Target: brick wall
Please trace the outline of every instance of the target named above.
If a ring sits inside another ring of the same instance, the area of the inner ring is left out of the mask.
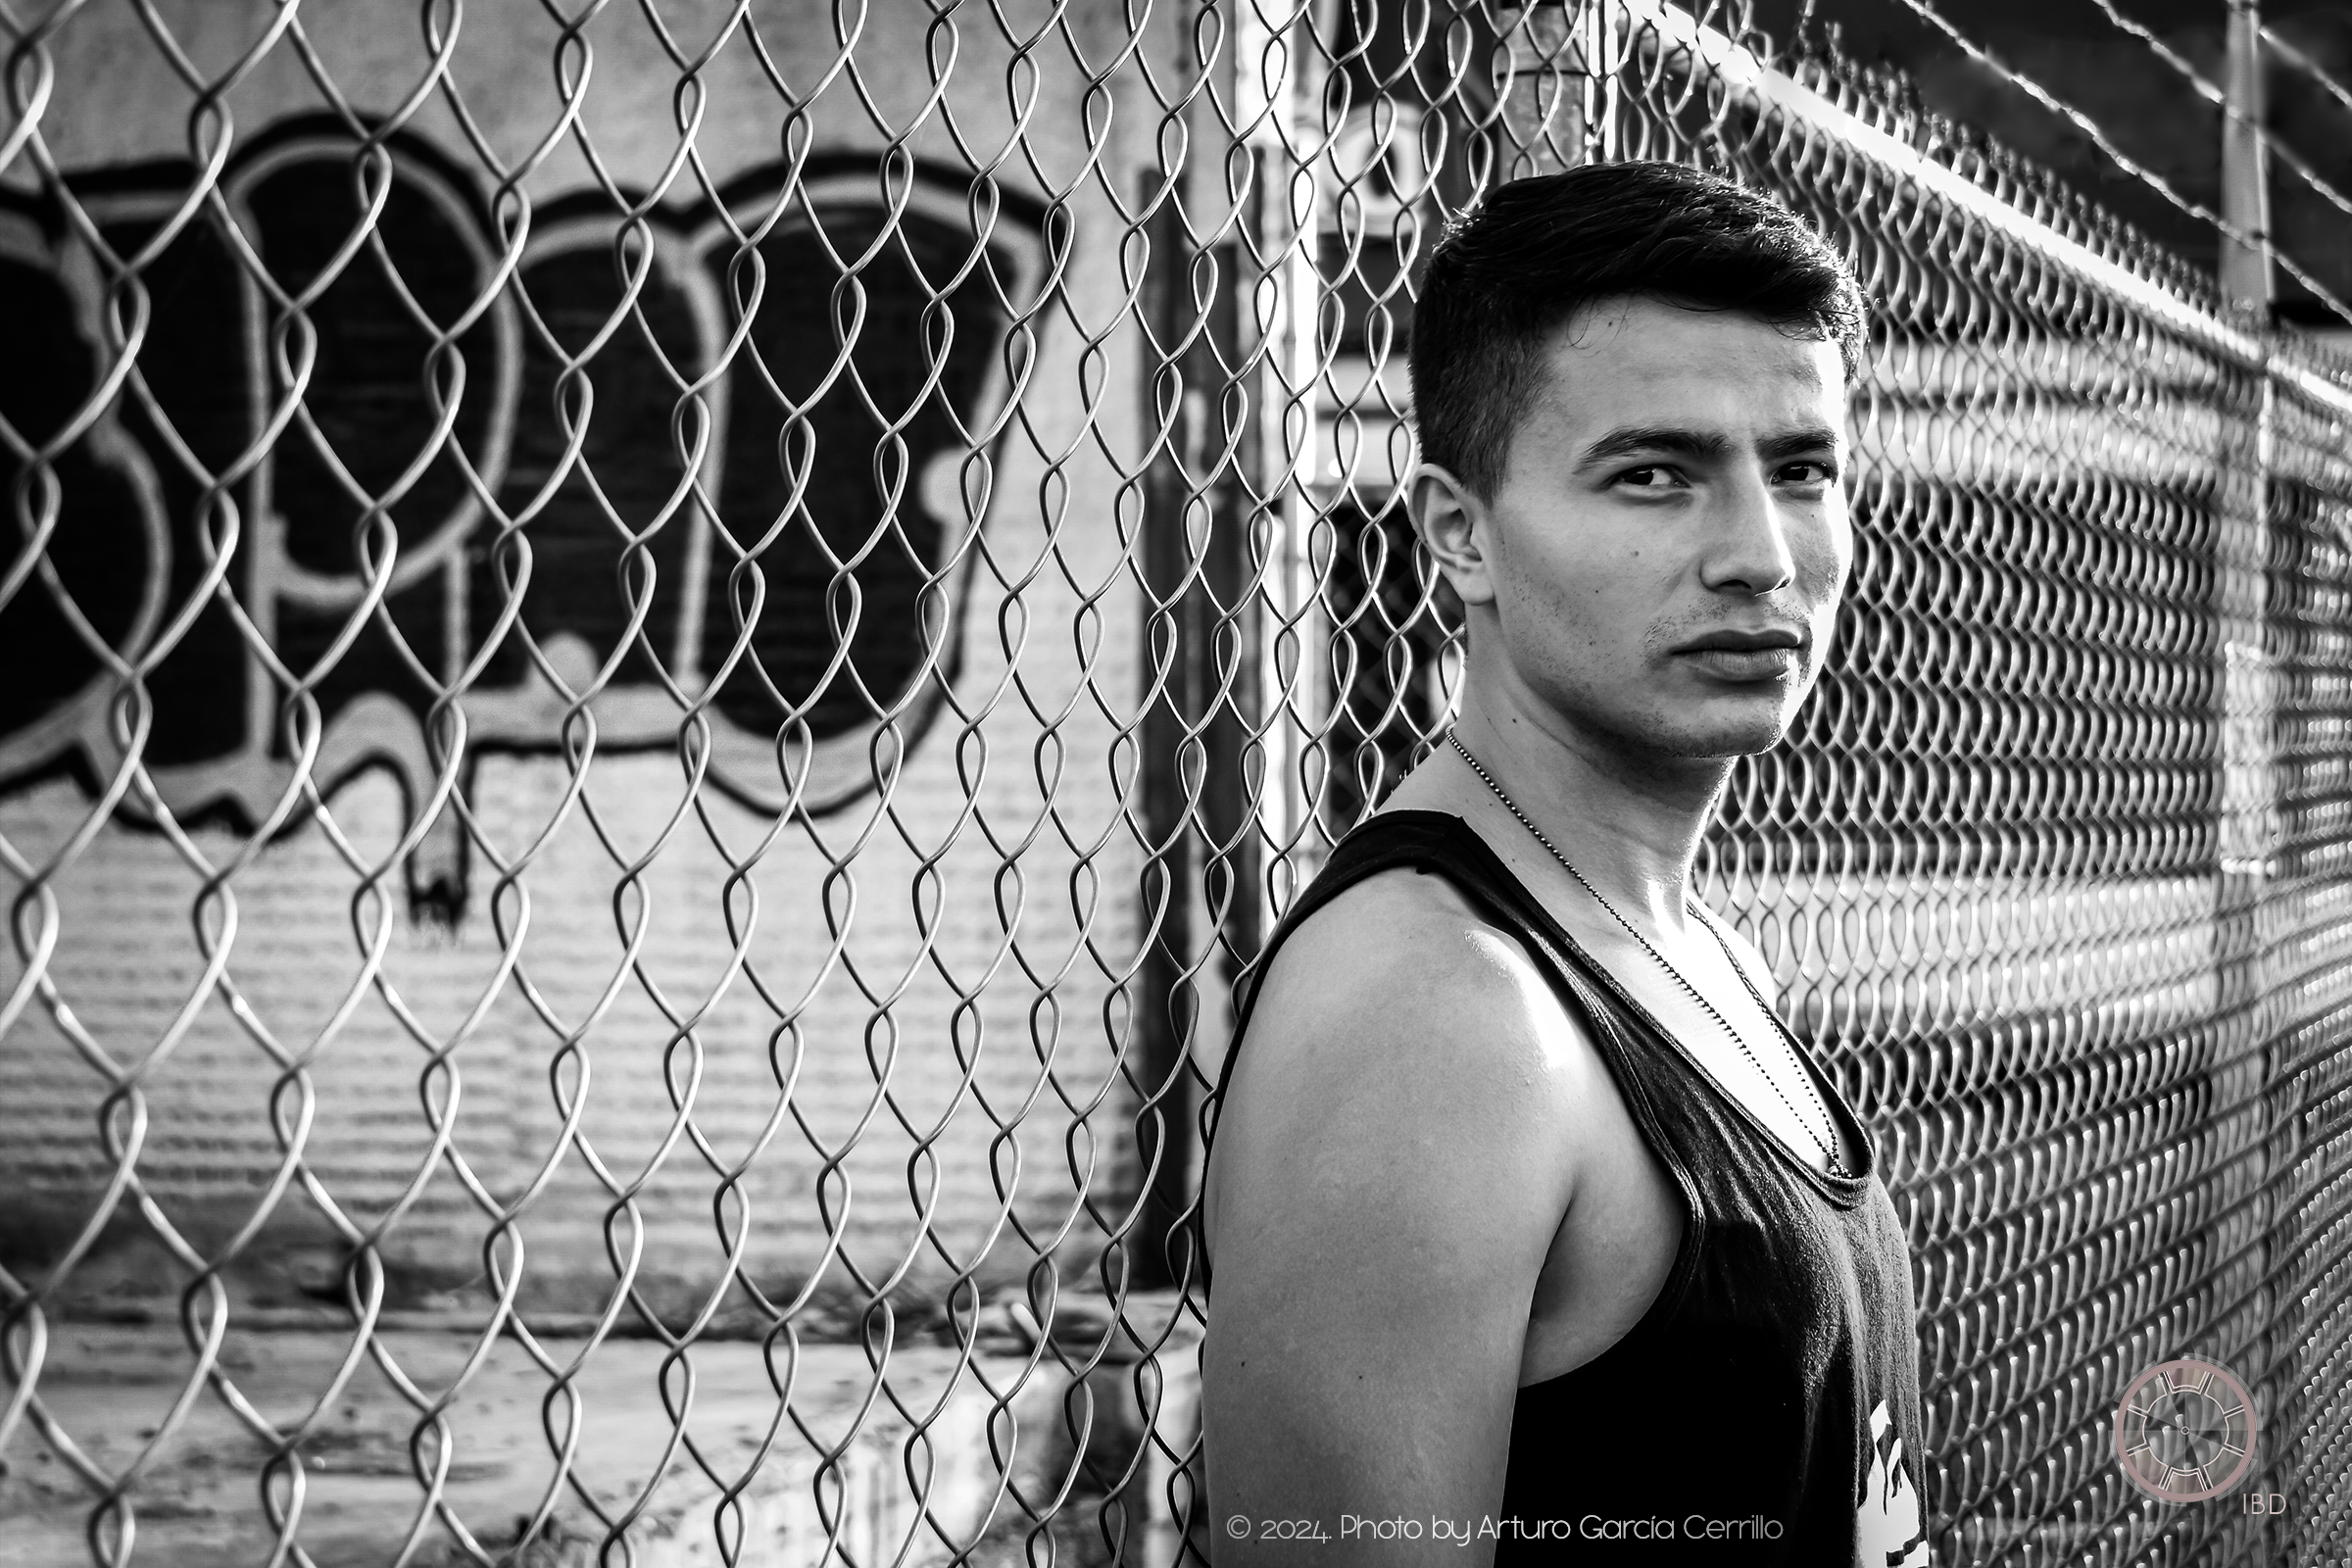
[[[786,422],[745,357],[712,390],[698,478],[745,549],[782,514],[754,653],[778,686],[766,694],[740,665],[714,705],[710,775],[682,811],[678,710],[647,650],[691,691],[734,638],[728,547],[686,499],[674,391],[643,335],[622,334],[591,366],[590,454],[604,502],[577,481],[530,512],[538,485],[561,465],[560,362],[510,303],[459,336],[468,374],[456,435],[484,476],[471,488],[445,454],[391,513],[402,552],[384,618],[445,679],[491,639],[503,600],[492,513],[472,493],[529,518],[533,572],[522,626],[575,685],[610,658],[616,673],[594,707],[600,748],[577,800],[562,751],[563,701],[513,632],[465,702],[473,839],[444,810],[404,865],[362,873],[433,797],[430,697],[380,623],[320,685],[319,771],[329,810],[253,845],[293,776],[270,686],[236,627],[216,610],[154,672],[153,782],[186,833],[100,828],[56,877],[55,999],[36,1000],[0,1041],[11,1263],[36,1267],[94,1212],[112,1166],[95,1132],[106,1080],[69,1041],[59,1008],[118,1063],[138,1068],[150,1114],[138,1159],[142,1190],[209,1253],[271,1196],[283,1072],[258,1037],[306,1062],[317,1096],[301,1168],[236,1287],[273,1300],[329,1283],[338,1252],[305,1179],[365,1228],[414,1194],[384,1247],[398,1298],[463,1292],[480,1275],[487,1220],[455,1166],[502,1203],[518,1200],[557,1152],[563,1121],[550,1074],[583,1096],[576,1143],[525,1209],[526,1298],[542,1308],[596,1309],[635,1238],[589,1155],[616,1187],[640,1184],[641,1276],[674,1306],[721,1276],[716,1170],[758,1152],[743,1189],[743,1269],[768,1290],[870,1279],[930,1281],[986,1251],[991,1279],[1014,1276],[1057,1241],[1078,1270],[1085,1225],[1064,1237],[1081,1182],[1112,1213],[1131,1187],[1133,1095],[1116,1080],[1139,858],[1105,758],[1138,702],[1141,632],[1115,517],[1120,475],[1086,431],[1138,445],[1137,345],[1102,186],[1133,190],[1154,126],[1122,112],[1091,175],[1081,127],[1086,74],[1056,40],[1035,55],[1028,150],[1001,169],[1000,275],[1044,277],[1051,180],[1069,187],[1071,254],[1037,321],[1020,419],[966,445],[936,410],[908,423],[907,500],[881,525],[876,434],[820,410],[804,495],[774,433]],[[253,624],[292,663],[320,659],[355,610],[360,507],[298,424],[274,457],[209,498],[158,426],[169,421],[216,468],[261,430],[273,398],[268,303],[188,238],[151,278],[157,409],[123,401],[60,459],[59,561],[91,623],[139,648],[199,585],[207,520],[243,529],[228,580]],[[793,116],[740,33],[701,72],[700,171],[679,167],[677,68],[638,12],[605,12],[580,117],[608,180],[632,200],[658,190],[643,297],[648,335],[675,364],[706,368],[731,324],[721,212],[757,213],[805,150],[807,201],[833,234],[871,234],[886,133],[831,57],[830,11],[798,2],[761,17],[761,40],[794,92],[815,94]],[[92,9],[57,42],[46,147],[119,245],[141,243],[187,184],[193,93],[127,10]],[[93,808],[120,742],[107,731],[105,679],[33,584],[0,617],[15,667],[49,669],[19,695],[0,740],[0,830],[29,862],[55,851]],[[276,47],[229,96],[239,148],[221,182],[241,220],[291,278],[349,228],[350,141],[288,47]],[[1007,50],[993,25],[960,28],[945,106],[926,107],[921,8],[874,7],[856,49],[873,110],[906,136],[918,179],[910,209],[956,254],[973,146],[995,151],[1007,136]],[[306,407],[366,489],[382,487],[430,440],[419,384],[427,339],[357,264],[318,307],[318,360]],[[8,416],[36,440],[63,425],[107,357],[96,349],[103,272],[27,185],[0,209],[21,359]],[[444,322],[496,264],[495,182],[454,113],[430,94],[395,143],[396,199],[381,221],[395,263]],[[537,213],[521,275],[566,353],[612,299],[613,201],[573,140],[560,137],[523,180]],[[555,25],[522,7],[467,10],[453,71],[477,135],[518,168],[559,122]],[[307,40],[363,113],[392,111],[426,70],[415,13],[354,3],[304,8]],[[831,575],[809,539],[877,539],[857,660],[907,741],[886,804],[871,781],[892,734],[824,680]],[[771,359],[827,347],[835,293],[796,211],[770,259],[759,319]],[[923,299],[894,256],[876,263],[858,365],[881,384],[919,351]],[[956,330],[978,343],[935,402],[985,418],[1003,402],[1004,331],[978,294],[956,296]],[[198,69],[218,74],[267,26],[259,3],[164,5]],[[828,810],[774,833],[789,793],[771,749],[781,703],[813,699],[819,744],[805,787]],[[201,859],[236,870],[227,986],[192,1005],[205,962],[194,931]],[[152,1290],[149,1245],[119,1232],[76,1276],[83,1299]],[[640,650],[629,654],[619,528],[644,529],[659,578]],[[1092,59],[1112,59],[1115,8],[1077,8],[1071,28]],[[521,922],[498,862],[522,864],[528,925],[506,972],[499,930]],[[437,1166],[421,1098],[457,1098],[453,1136]],[[727,875],[754,864],[732,897],[739,926],[758,908],[735,963]]]

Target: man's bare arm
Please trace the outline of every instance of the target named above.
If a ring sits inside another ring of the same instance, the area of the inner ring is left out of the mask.
[[[1427,1561],[1437,1519],[1473,1531],[1498,1511],[1531,1297],[1574,1188],[1574,1111],[1598,1064],[1518,944],[1483,923],[1444,884],[1398,872],[1354,889],[1292,937],[1268,976],[1216,1128],[1208,1219],[1214,1284],[1202,1373],[1209,1495],[1221,1568],[1298,1561],[1328,1564]],[[1446,1546],[1446,1562],[1483,1566],[1495,1542],[1474,1535],[1469,1548]],[[1421,1535],[1389,1537],[1352,1521],[1417,1520]],[[1293,1521],[1328,1538],[1320,1543],[1282,1537]]]

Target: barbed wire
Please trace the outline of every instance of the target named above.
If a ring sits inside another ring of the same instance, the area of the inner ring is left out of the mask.
[[[2263,23],[2259,30],[2261,39],[2282,59],[2307,74],[2327,93],[2347,110],[2352,112],[2352,90],[2334,78],[2324,67],[2279,33],[2269,23]]]
[[[2168,180],[2126,153],[2095,120],[2021,71],[2011,67],[1970,37],[1927,0],[1895,0],[1941,34],[1968,57],[2083,133],[2118,169],[2145,186],[2179,211],[2237,244],[2266,255],[2335,316],[2352,325],[2352,306],[2292,258],[2277,249],[2267,238],[2239,228],[2203,204],[2181,193]]]
[[[2229,122],[2254,133],[2268,151],[2300,176],[2311,189],[2347,216],[2352,216],[2352,198],[2336,188],[2262,122],[2231,104],[2225,90],[2202,77],[2192,63],[2145,25],[2120,13],[2112,0],[2090,0],[2113,26],[2143,43],[2154,56],[2187,83],[2196,94],[2220,111]]]

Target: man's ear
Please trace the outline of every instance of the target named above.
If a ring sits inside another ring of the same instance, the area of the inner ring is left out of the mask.
[[[1408,487],[1408,508],[1415,529],[1459,599],[1465,604],[1491,603],[1496,594],[1486,554],[1493,539],[1489,506],[1448,470],[1425,463],[1416,469]]]

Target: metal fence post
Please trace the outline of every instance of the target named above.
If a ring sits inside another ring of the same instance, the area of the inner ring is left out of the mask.
[[[2274,298],[2263,88],[2259,0],[2229,0],[2227,34],[2226,114],[2222,130],[2222,216],[2231,231],[2222,236],[2220,278],[2224,294],[2234,304],[2267,313]]]
[[[2249,1104],[2260,1126],[2249,1130],[2246,1153],[2247,1254],[2258,1273],[2244,1299],[2254,1313],[2249,1377],[2263,1423],[2273,1422],[2280,1407],[2273,1281],[2280,1246],[2276,1211],[2276,1186],[2290,1165],[2278,1158],[2278,1028],[2270,980],[2270,919],[2279,830],[2275,662],[2270,635],[2270,581],[2278,381],[2266,356],[2251,427],[2232,419],[2224,467],[2243,473],[2243,511],[2223,506],[2217,581],[2222,660],[2222,792],[2217,941],[2224,1052],[2215,1091],[2220,1104]],[[2218,273],[2228,303],[2258,318],[2268,339],[2274,298],[2259,0],[2229,0],[2222,153],[2222,235]]]
[[[1292,368],[1283,311],[1261,319],[1257,284],[1298,287],[1284,165],[1295,69],[1268,79],[1269,60],[1298,43],[1267,24],[1257,0],[1200,0],[1200,27],[1187,30],[1204,85],[1182,114],[1190,155],[1151,231],[1152,253],[1141,304],[1157,351],[1145,365],[1145,407],[1168,428],[1146,482],[1142,572],[1158,609],[1145,616],[1145,681],[1167,671],[1141,723],[1140,811],[1149,839],[1145,908],[1163,911],[1139,975],[1140,1076],[1160,1102],[1139,1126],[1139,1158],[1150,1173],[1140,1263],[1143,1284],[1176,1285],[1188,1268],[1174,1228],[1193,1203],[1200,1150],[1190,1129],[1199,1087],[1187,1077],[1197,1045],[1222,1046],[1225,991],[1259,952],[1269,917],[1264,824],[1269,799],[1296,769],[1271,766],[1265,734],[1281,686],[1266,673],[1276,641],[1268,580],[1281,574],[1283,528],[1300,456],[1286,442],[1282,373]]]

